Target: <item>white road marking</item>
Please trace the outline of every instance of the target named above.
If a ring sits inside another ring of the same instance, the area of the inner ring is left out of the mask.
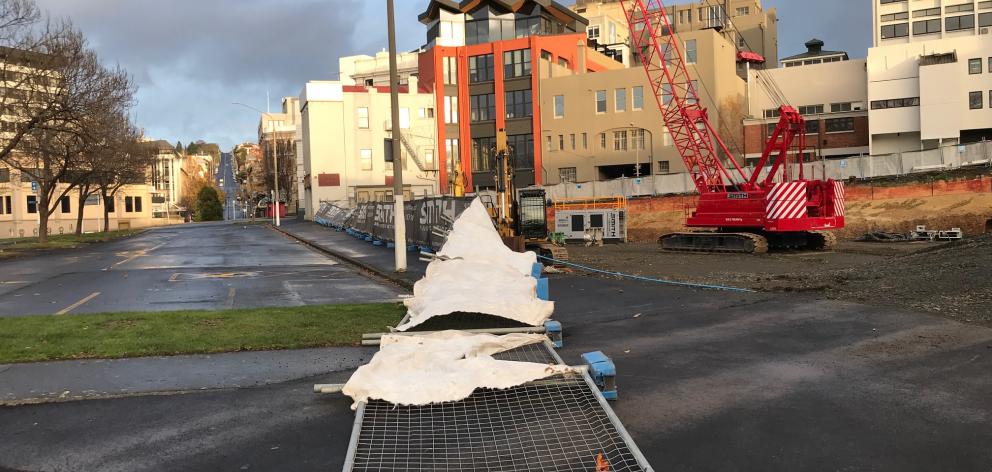
[[[94,292],[86,297],[56,313],[56,315],[64,315],[93,299],[101,294],[101,292]]]
[[[227,298],[225,306],[228,310],[229,309],[233,308],[235,299],[236,292],[236,288],[234,287],[230,287],[229,289]]]

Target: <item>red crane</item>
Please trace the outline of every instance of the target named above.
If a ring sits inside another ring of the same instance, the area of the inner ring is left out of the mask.
[[[711,125],[707,111],[701,104],[695,85],[688,72],[680,42],[672,29],[662,0],[620,0],[630,28],[632,46],[639,55],[664,122],[700,194],[698,205],[686,223],[686,227],[711,229],[663,235],[659,240],[663,247],[670,250],[763,253],[772,248],[828,249],[835,243],[834,235],[827,231],[844,227],[844,189],[842,181],[805,179],[802,166],[805,147],[805,120],[795,108],[784,104],[779,109],[779,121],[766,144],[760,159],[751,173],[741,167]],[[761,62],[762,58],[754,53],[741,56],[743,61]],[[797,175],[792,175],[790,157],[799,165]],[[729,169],[721,163],[720,152],[733,166]]]

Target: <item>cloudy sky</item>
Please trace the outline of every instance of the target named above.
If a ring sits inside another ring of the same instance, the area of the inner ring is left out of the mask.
[[[242,102],[265,111],[268,90],[274,112],[280,107],[279,97],[298,94],[306,80],[337,80],[337,58],[344,55],[371,54],[386,47],[385,0],[108,0],[36,0],[53,16],[72,18],[106,62],[121,64],[133,75],[140,88],[135,119],[149,137],[187,143],[196,138],[219,143],[225,150],[242,141],[255,141],[258,113],[231,103]],[[825,40],[828,49],[849,51],[853,57],[864,57],[870,44],[871,8],[869,0],[764,0],[763,5],[779,9],[780,57],[805,51],[802,44],[813,36]],[[416,18],[429,1],[425,0],[396,0],[399,49],[412,51],[424,42],[426,31]]]

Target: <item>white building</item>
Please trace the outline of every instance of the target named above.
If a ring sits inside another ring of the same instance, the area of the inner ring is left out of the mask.
[[[962,144],[992,138],[992,1],[966,0],[873,0],[873,46],[868,53],[868,86],[871,152],[876,155],[936,148],[942,145]]]
[[[307,83],[300,96],[302,114],[301,125],[301,154],[304,174],[304,194],[301,199],[306,209],[306,219],[312,219],[314,210],[324,201],[346,206],[365,201],[389,201],[393,195],[392,164],[385,162],[385,140],[391,137],[391,110],[389,89],[385,87],[367,87],[360,85],[346,85],[338,81],[313,81]],[[403,137],[401,145],[406,164],[403,175],[406,198],[436,194],[438,190],[435,136],[436,132],[434,93],[419,89],[416,77],[410,77],[408,86],[400,86],[400,126]]]
[[[381,51],[374,56],[362,55],[343,57],[339,59],[340,80],[343,85],[388,86],[390,82],[389,73],[389,52]],[[397,68],[401,85],[407,85],[410,77],[418,75],[420,51],[402,52],[397,55]]]

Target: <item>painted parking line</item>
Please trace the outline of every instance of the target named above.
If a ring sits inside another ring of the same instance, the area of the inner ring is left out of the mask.
[[[101,294],[101,292],[94,292],[86,297],[56,313],[56,315],[64,315],[79,307],[93,299]]]
[[[118,262],[111,265],[110,269],[116,268],[119,266],[132,261],[140,257],[146,256],[149,253],[158,249],[165,245],[165,242],[149,249],[139,251],[124,260]]]

